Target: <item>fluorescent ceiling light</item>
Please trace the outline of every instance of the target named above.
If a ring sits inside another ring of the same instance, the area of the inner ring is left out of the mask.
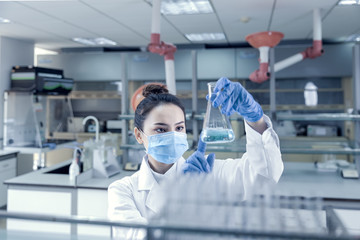
[[[185,34],[185,36],[188,40],[193,41],[210,41],[223,40],[225,39],[225,35],[222,33],[202,33],[198,34],[192,33],[194,34]]]
[[[214,12],[209,0],[162,0],[161,3],[161,13],[165,15],[176,15],[195,14],[201,14],[212,13]],[[147,0],[148,2],[152,2],[151,0]]]
[[[99,38],[95,38],[94,40],[97,45],[117,45],[117,43],[111,40],[106,38],[101,37]]]
[[[86,45],[93,46],[99,46],[112,45],[117,45],[117,43],[113,41],[106,38],[100,37],[98,38],[72,38],[73,41]]]
[[[338,3],[338,5],[360,5],[360,0],[340,0]]]
[[[352,34],[354,35],[350,35],[347,39],[347,41],[353,41],[360,42],[360,34]]]
[[[59,52],[49,50],[36,47],[34,49],[34,54],[37,55],[57,55],[58,53]]]
[[[9,23],[12,22],[8,19],[0,17],[0,23]]]
[[[70,1],[80,1],[78,0],[0,0],[0,2],[11,2],[9,1],[14,2],[44,2],[42,1],[47,2],[55,2]]]

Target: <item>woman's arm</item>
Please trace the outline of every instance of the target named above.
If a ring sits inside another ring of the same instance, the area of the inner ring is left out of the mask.
[[[265,184],[273,184],[278,182],[283,171],[283,164],[280,149],[278,136],[273,129],[270,119],[264,114],[263,119],[267,129],[261,134],[246,122],[245,121],[246,139],[246,153],[239,159],[216,160],[213,169],[215,175],[222,181],[226,182],[229,188],[233,191],[238,191],[237,194],[242,196],[243,200],[247,198],[248,194],[254,190],[254,183],[259,180],[265,187]]]
[[[263,134],[264,131],[268,128],[263,117],[261,117],[258,121],[254,122],[245,121],[248,123],[246,124],[248,124],[256,131],[261,134]]]

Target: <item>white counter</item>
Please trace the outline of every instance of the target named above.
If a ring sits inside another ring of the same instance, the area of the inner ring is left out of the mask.
[[[8,180],[4,183],[10,186],[32,186],[53,187],[76,188],[86,188],[106,190],[109,185],[114,181],[133,174],[133,171],[125,171],[123,170],[118,174],[110,178],[91,178],[80,183],[75,186],[69,180],[69,175],[66,174],[48,173],[47,172],[63,167],[70,164],[72,160],[68,160],[47,168],[45,168],[22,175],[12,179]]]
[[[64,171],[70,163],[70,160],[51,167],[32,172],[6,181],[8,188],[8,211],[18,211],[26,213],[38,213],[69,216],[70,215],[89,216],[103,218],[107,218],[107,188],[112,182],[135,173],[128,171],[122,171],[118,174],[110,178],[93,178],[82,181],[75,186],[69,182],[68,174],[54,174],[45,173],[65,166]],[[323,198],[327,201],[339,201],[343,203],[354,202],[358,205],[360,204],[360,181],[351,179],[343,179],[338,172],[318,172],[312,163],[297,163],[289,162],[285,164],[284,173],[278,185],[277,185],[281,194],[295,196],[318,196]],[[76,233],[80,234],[89,233],[100,236],[110,236],[110,227],[94,227],[82,225],[74,226],[70,224],[64,224],[60,226],[54,223],[42,223],[30,224],[20,220],[12,220],[8,219],[8,229],[30,231],[46,231],[59,233],[72,234]]]
[[[14,178],[16,176],[17,156],[17,152],[15,151],[10,151],[0,150],[0,206],[2,206],[6,205],[7,201],[7,191],[6,186],[2,183],[8,179]]]
[[[310,194],[330,199],[349,200],[356,200],[360,201],[360,191],[355,190],[360,188],[360,179],[346,179],[342,178],[339,172],[321,172],[316,169],[312,163],[286,162],[284,172],[278,184],[278,188],[281,193],[289,195],[306,196]],[[110,178],[94,178],[83,181],[76,186],[72,185],[69,180],[68,175],[62,174],[50,174],[44,173],[64,166],[70,164],[70,160],[53,166],[51,167],[32,172],[9,180],[4,183],[10,186],[16,185],[31,186],[55,187],[76,188],[83,188],[105,190],[114,181],[133,174],[133,171],[125,171],[123,170],[118,174]]]
[[[8,159],[10,157],[16,157],[16,156],[18,152],[19,151],[13,150],[0,150],[0,161]]]
[[[322,197],[326,199],[343,200],[355,200],[360,202],[360,181],[359,179],[346,179],[342,178],[340,172],[321,172],[316,169],[313,163],[285,162],[284,165],[285,166],[283,174],[278,184],[278,187],[282,192],[290,195],[305,196],[313,195]]]

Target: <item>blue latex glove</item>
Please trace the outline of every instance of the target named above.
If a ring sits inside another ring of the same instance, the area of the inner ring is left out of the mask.
[[[213,153],[209,154],[207,158],[205,160],[205,156],[204,156],[206,148],[206,143],[205,143],[199,139],[198,148],[186,161],[183,165],[182,169],[184,173],[190,172],[203,173],[203,172],[208,173],[212,171],[213,166],[215,158],[215,154]]]
[[[213,92],[210,98],[214,107],[218,107],[221,106],[221,113],[229,116],[235,112],[236,112],[243,116],[247,121],[251,122],[255,122],[259,120],[263,115],[263,111],[260,105],[254,100],[252,96],[241,84],[236,82],[231,82],[228,78],[223,77],[218,80],[216,84]]]
[[[56,144],[54,143],[46,143],[41,146],[44,148],[48,148],[52,150],[56,148]]]

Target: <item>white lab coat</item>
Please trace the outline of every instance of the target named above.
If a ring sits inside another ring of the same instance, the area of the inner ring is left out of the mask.
[[[269,126],[261,135],[253,129],[245,122],[246,140],[246,152],[240,159],[215,160],[212,173],[219,181],[223,181],[230,188],[235,188],[240,192],[244,200],[252,189],[254,181],[259,177],[263,180],[275,183],[279,180],[283,170],[283,165],[279,145],[279,140],[277,135],[274,131],[270,119],[264,115],[265,122]],[[160,211],[161,203],[161,197],[160,188],[152,173],[148,163],[143,159],[140,170],[131,176],[116,181],[111,184],[108,189],[108,217],[112,220],[131,223],[146,223],[149,218]],[[114,228],[113,235],[116,239],[142,239],[146,237],[146,231],[139,229],[128,229]],[[168,171],[165,175],[172,177],[176,174],[181,175],[181,167],[185,160],[184,158],[180,158]]]

